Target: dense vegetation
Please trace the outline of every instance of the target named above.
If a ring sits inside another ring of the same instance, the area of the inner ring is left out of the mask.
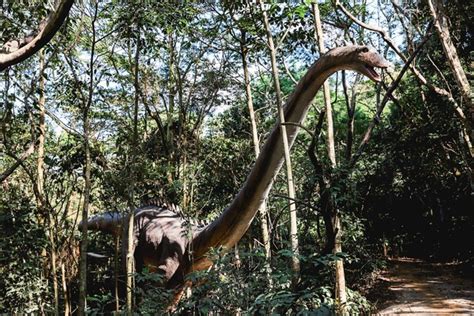
[[[109,210],[127,211],[160,196],[180,206],[188,218],[212,221],[227,207],[241,186],[256,157],[252,140],[252,116],[256,123],[259,140],[262,145],[278,116],[262,7],[266,10],[275,42],[282,97],[286,101],[301,76],[320,55],[315,27],[314,5],[311,1],[249,5],[231,1],[111,1],[76,1],[58,33],[43,49],[28,59],[4,70],[0,75],[1,180],[0,201],[0,313],[75,313],[80,303],[80,281],[87,282],[87,307],[89,312],[125,311],[121,258],[115,238],[97,233],[81,234],[77,227],[86,209],[90,215]],[[178,304],[174,313],[264,314],[315,311],[324,314],[341,311],[335,290],[335,262],[344,262],[347,297],[343,312],[353,314],[369,313],[374,307],[365,297],[373,273],[385,267],[387,256],[408,256],[434,260],[459,260],[472,270],[473,193],[472,100],[465,100],[430,13],[429,1],[382,2],[362,1],[323,1],[319,6],[327,49],[351,43],[371,45],[395,65],[376,84],[354,72],[337,73],[329,79],[336,163],[330,157],[326,108],[322,91],[318,94],[290,154],[296,191],[298,254],[291,244],[289,203],[285,170],[280,171],[267,201],[266,219],[271,256],[266,253],[262,233],[262,216],[257,216],[236,249],[225,254],[217,249],[211,253],[215,263],[212,269],[188,275],[194,286]],[[8,1],[0,3],[0,43],[28,36],[54,8],[43,1]],[[444,7],[456,53],[469,80],[472,76],[472,4],[457,0]],[[162,276],[146,270],[134,273],[134,312],[153,314],[166,310],[174,292],[157,286]],[[106,257],[88,257],[85,276],[80,273],[80,243],[88,239],[87,250]],[[255,114],[250,116],[245,88],[243,58],[247,61]],[[334,251],[334,235],[341,233],[329,223],[337,217],[342,223],[342,251]],[[354,22],[354,18],[385,31],[383,36]],[[301,266],[297,276],[290,262],[297,255]],[[409,56],[417,70],[404,67]],[[369,143],[363,140],[369,127]],[[427,79],[421,83],[417,71]]]

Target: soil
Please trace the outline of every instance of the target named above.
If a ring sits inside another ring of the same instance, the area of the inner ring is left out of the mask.
[[[390,268],[379,276],[371,292],[370,299],[376,302],[377,310],[377,315],[474,315],[474,280],[461,273],[459,264],[453,263],[428,263],[420,260],[409,258],[400,258],[391,260]]]

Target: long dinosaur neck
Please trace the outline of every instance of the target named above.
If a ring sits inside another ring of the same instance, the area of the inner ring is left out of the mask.
[[[193,240],[193,253],[198,262],[210,248],[222,246],[228,248],[234,246],[246,232],[261,204],[266,198],[276,176],[284,161],[284,155],[281,134],[278,121],[274,127],[249,175],[238,194],[226,210]],[[353,47],[334,48],[313,64],[305,75],[299,82],[293,94],[285,106],[285,119],[287,123],[302,123],[313,99],[325,80],[334,72],[343,69],[348,69],[351,61],[348,54],[353,51]],[[286,129],[290,149],[298,133],[298,127],[294,125],[287,125]]]

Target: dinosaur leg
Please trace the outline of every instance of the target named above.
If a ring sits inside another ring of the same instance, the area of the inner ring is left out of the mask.
[[[187,289],[191,287],[192,286],[192,282],[190,281],[186,281],[183,285],[175,289],[175,294],[174,292],[173,298],[170,304],[167,308],[166,311],[171,313],[175,311],[177,306]]]

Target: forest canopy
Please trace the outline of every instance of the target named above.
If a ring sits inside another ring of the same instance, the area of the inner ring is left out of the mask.
[[[474,112],[471,90],[473,76],[472,3],[459,0],[379,1],[372,0],[276,1],[72,1],[6,1],[0,2],[0,263],[0,314],[78,314],[122,312],[128,314],[286,314],[309,313],[349,315],[374,313],[387,298],[374,295],[376,276],[390,267],[391,258],[409,257],[428,262],[456,262],[463,273],[473,273],[474,256],[471,239],[474,226],[473,206]]]

